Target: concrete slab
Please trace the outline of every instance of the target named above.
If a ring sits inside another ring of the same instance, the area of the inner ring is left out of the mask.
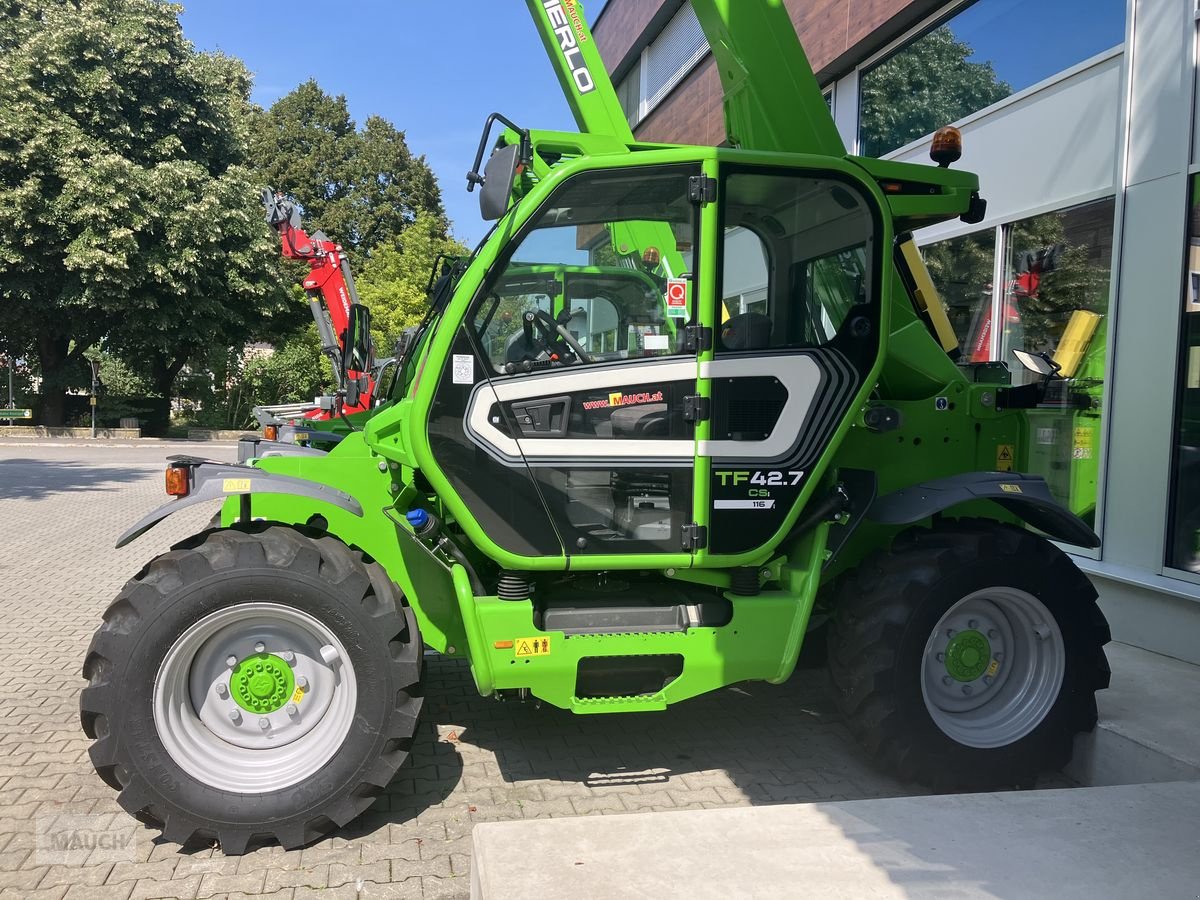
[[[1200,667],[1115,641],[1105,647],[1112,670],[1111,688],[1097,694],[1100,722],[1094,733],[1077,738],[1074,758],[1065,773],[1083,785],[1108,785],[1200,779]]]
[[[812,804],[479,824],[473,831],[472,896],[476,900],[540,897],[604,898],[649,897],[726,898],[730,897],[963,898],[1024,898],[1195,897],[1200,879],[1199,782],[1061,790],[884,799]]]

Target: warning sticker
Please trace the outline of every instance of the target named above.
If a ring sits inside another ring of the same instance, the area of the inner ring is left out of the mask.
[[[1023,492],[1020,486],[1016,484],[1000,484],[999,486],[1002,491],[1006,493],[1014,493],[1021,494]]]
[[[985,673],[988,677],[994,677],[999,670],[1000,664],[998,660],[992,659]]]
[[[297,687],[294,692],[291,699],[291,703],[299,704],[302,700],[304,696],[304,691],[301,687]]]
[[[514,641],[514,653],[517,658],[526,657],[548,656],[551,652],[550,637],[531,637],[529,638],[519,638]]]
[[[473,384],[475,379],[474,376],[474,357],[470,354],[453,354],[452,369],[452,380],[454,384]]]
[[[996,471],[1012,471],[1014,463],[1014,445],[1008,444],[999,444],[996,450]]]
[[[673,317],[687,318],[687,279],[668,279],[665,297],[668,315]]]
[[[224,493],[237,493],[250,491],[251,487],[251,480],[248,478],[228,478],[223,480],[223,484],[222,488]]]

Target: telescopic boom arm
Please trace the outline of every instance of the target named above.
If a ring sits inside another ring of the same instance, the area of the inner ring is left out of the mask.
[[[280,234],[282,256],[287,259],[303,260],[309,264],[310,272],[302,282],[322,343],[322,351],[330,358],[336,380],[341,378],[341,364],[351,305],[359,303],[350,267],[342,247],[319,231],[310,236],[303,229],[299,210],[284,194],[265,189],[262,196],[269,224]],[[357,403],[343,406],[343,412],[348,414],[370,409],[375,386],[373,376],[368,375],[368,389],[360,395]],[[329,418],[331,412],[318,410],[310,414],[307,418]],[[349,372],[348,377],[353,378],[365,373]]]

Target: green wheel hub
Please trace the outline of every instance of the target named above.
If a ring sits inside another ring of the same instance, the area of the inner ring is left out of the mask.
[[[269,714],[283,707],[292,695],[295,685],[291,667],[281,657],[268,653],[258,653],[243,659],[232,670],[230,680],[230,692],[238,705],[248,712],[259,714]]]
[[[975,681],[985,673],[991,661],[992,655],[990,643],[983,633],[975,630],[969,630],[956,633],[947,646],[945,652],[945,667],[948,674],[957,681],[966,683]]]

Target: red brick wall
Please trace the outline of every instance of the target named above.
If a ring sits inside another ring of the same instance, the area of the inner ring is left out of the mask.
[[[942,4],[934,0],[784,0],[811,64],[822,83],[839,76]],[[721,102],[722,94],[719,77],[710,55],[635,128],[640,140],[709,145],[720,144],[725,138]],[[667,0],[609,0],[594,29],[594,37],[610,72],[624,61],[634,47],[640,45],[647,26]]]

